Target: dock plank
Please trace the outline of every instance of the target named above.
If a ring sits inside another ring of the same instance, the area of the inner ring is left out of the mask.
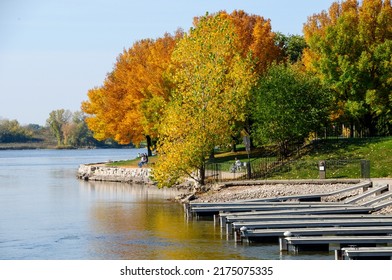
[[[338,207],[334,208],[324,208],[302,209],[293,209],[277,210],[263,211],[241,212],[235,212],[225,213],[223,212],[219,213],[219,217],[221,225],[226,224],[225,217],[229,216],[240,215],[244,214],[251,216],[253,215],[258,216],[270,216],[285,215],[289,215],[293,216],[293,219],[300,216],[305,215],[336,215],[359,214],[368,214],[373,211],[373,207],[356,207],[352,208],[342,207]]]
[[[241,222],[272,221],[297,220],[322,220],[345,219],[392,219],[392,215],[383,215],[361,214],[344,214],[340,215],[237,215],[233,216],[229,215],[222,219],[221,218],[222,224],[222,228],[227,223]]]
[[[377,246],[379,247],[353,247],[343,248],[339,250],[335,253],[335,259],[340,260],[346,260],[344,259],[353,260],[359,260],[357,259],[364,260],[391,260],[392,258],[392,247],[381,247]]]
[[[392,236],[308,236],[304,237],[283,237],[279,239],[280,243],[280,251],[288,251],[291,249],[295,251],[300,251],[318,249],[318,246],[323,245],[338,244],[346,246],[356,246],[362,244],[370,244],[374,245],[379,244],[388,244],[392,243]],[[327,246],[323,249],[328,248]]]
[[[373,195],[381,194],[382,192],[387,190],[389,189],[389,185],[387,184],[382,184],[384,185],[376,186],[370,188],[366,191],[361,194],[348,198],[344,200],[344,203],[355,203],[366,198],[368,198]]]
[[[363,203],[361,205],[365,206],[369,206],[376,203],[381,201],[384,200],[388,199],[392,197],[392,191],[388,191],[386,192],[381,194],[377,196],[373,199]]]
[[[221,212],[240,212],[261,211],[286,210],[290,209],[294,210],[299,209],[307,209],[326,208],[330,208],[343,207],[342,205],[330,204],[299,204],[295,205],[289,204],[283,204],[280,203],[276,204],[254,205],[246,206],[248,205],[226,206],[220,206],[214,207],[216,206],[206,207],[193,207],[189,210],[195,214],[205,214],[210,215],[217,214]],[[344,208],[350,209],[351,208],[357,208],[360,206],[354,205],[345,205],[344,204]]]
[[[243,222],[235,222],[231,224],[234,231],[238,230],[242,227],[246,227],[248,229],[284,228],[315,227],[320,227],[343,226],[392,226],[392,219],[345,219],[323,220],[301,220],[279,221]]]
[[[386,235],[388,234],[392,234],[392,226],[368,226],[364,227],[325,227],[303,228],[285,228],[263,229],[257,229],[241,231],[241,241],[252,242],[258,241],[262,241],[266,238],[269,242],[273,237],[278,241],[279,238],[284,236],[285,233],[290,232],[294,236],[312,236],[339,235],[362,235],[364,234],[369,235],[382,234]]]

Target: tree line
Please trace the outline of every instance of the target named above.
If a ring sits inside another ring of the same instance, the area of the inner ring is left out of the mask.
[[[0,143],[8,143],[15,142],[13,143],[32,141],[35,139],[33,135],[33,128],[28,126],[21,126],[17,120],[0,119]]]
[[[192,177],[203,185],[206,159],[217,146],[228,146],[242,136],[249,135],[254,145],[276,144],[281,154],[287,154],[289,145],[294,142],[302,142],[327,127],[344,127],[351,137],[356,132],[368,135],[390,135],[392,127],[391,111],[392,25],[392,11],[390,0],[348,0],[331,4],[329,10],[310,16],[304,26],[304,36],[288,35],[272,32],[270,20],[258,15],[250,15],[243,11],[235,11],[230,14],[224,11],[195,18],[192,28],[187,32],[180,30],[156,39],[145,39],[138,41],[119,55],[113,69],[107,76],[102,85],[87,91],[88,100],[82,103],[82,109],[87,115],[86,122],[97,140],[112,138],[119,143],[137,143],[146,138],[150,152],[152,146],[159,155],[153,175],[160,186],[170,186],[185,176]]]
[[[50,112],[45,126],[34,124],[22,125],[16,120],[0,119],[0,144],[9,144],[2,148],[12,147],[12,144],[21,144],[24,143],[23,147],[28,147],[31,143],[31,147],[52,148],[73,148],[112,147],[117,148],[122,146],[111,139],[107,139],[103,141],[99,141],[94,138],[92,132],[87,126],[84,113],[80,111],[73,112],[65,109],[58,109]],[[14,147],[19,147],[18,145]]]

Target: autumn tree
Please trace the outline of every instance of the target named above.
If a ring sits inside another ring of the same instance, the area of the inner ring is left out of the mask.
[[[166,73],[176,41],[183,35],[180,29],[174,36],[167,34],[163,37],[155,40],[146,39],[135,42],[132,47],[124,51],[117,59],[114,69],[105,79],[103,86],[91,89],[88,93],[89,100],[82,103],[82,110],[89,115],[86,121],[90,129],[94,132],[94,136],[99,140],[111,138],[122,145],[132,142],[137,144],[144,139],[147,139],[149,154],[150,152],[151,137],[157,137],[157,125],[160,119],[161,113],[170,95],[171,85]]]
[[[234,27],[234,30],[237,36],[238,49],[243,58],[251,57],[255,64],[254,70],[258,75],[262,74],[267,70],[269,66],[279,58],[281,50],[276,44],[275,41],[276,34],[272,32],[271,21],[259,15],[249,14],[241,10],[234,10],[231,14],[227,14],[225,11],[218,13],[230,20]]]
[[[319,74],[323,81],[335,91],[334,100],[335,110],[331,116],[331,120],[349,124],[352,137],[354,130],[354,125],[362,126],[371,133],[375,122],[382,122],[391,127],[391,115],[392,103],[391,94],[392,82],[390,78],[392,67],[392,54],[391,50],[392,30],[392,12],[390,0],[364,0],[360,2],[353,0],[332,3],[328,12],[324,11],[310,17],[304,27],[305,39],[309,47],[304,52],[304,62],[307,69]]]
[[[196,26],[189,31],[179,42],[173,53],[172,59],[175,66],[172,80],[175,85],[175,90],[165,112],[164,116],[160,124],[158,149],[159,157],[154,172],[154,177],[158,182],[160,186],[170,186],[185,176],[192,176],[199,184],[204,184],[205,159],[217,145],[226,145],[230,142],[233,126],[236,121],[244,121],[246,114],[245,110],[249,97],[249,92],[254,80],[251,60],[243,58],[237,43],[238,39],[235,32],[235,28],[231,21],[221,14],[206,16],[198,19]]]
[[[251,59],[254,64],[253,68],[255,75],[259,76],[263,74],[273,62],[277,61],[282,56],[282,51],[276,43],[276,34],[272,32],[271,21],[259,15],[249,14],[242,10],[234,10],[231,14],[224,11],[209,15],[208,16],[213,17],[218,14],[232,23],[236,37],[236,41],[237,49],[243,59]],[[250,132],[250,120],[247,116],[244,121],[237,122],[233,128],[232,143],[232,150],[235,151],[235,144],[238,140],[241,131],[247,130],[246,131]],[[200,18],[196,17],[194,20],[194,24],[196,27]],[[247,109],[245,111],[249,112],[251,110]]]

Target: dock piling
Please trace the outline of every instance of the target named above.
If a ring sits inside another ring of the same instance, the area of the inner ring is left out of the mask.
[[[286,239],[284,238],[286,237],[280,237],[279,240],[279,247],[281,252],[286,251],[288,251],[288,244]]]

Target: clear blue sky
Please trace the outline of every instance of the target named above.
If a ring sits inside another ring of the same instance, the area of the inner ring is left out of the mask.
[[[302,28],[308,16],[329,8],[334,0],[195,0],[191,1],[157,0],[0,0],[0,118],[16,119],[22,124],[34,123],[44,125],[49,114],[52,110],[65,108],[73,111],[80,110],[80,103],[87,99],[88,89],[101,85],[107,73],[111,71],[118,55],[126,48],[131,47],[134,42],[141,39],[161,37],[165,32],[173,33],[179,27],[188,31],[192,24],[193,17],[224,10],[228,12],[241,9],[250,14],[255,14],[271,19],[273,31],[278,31],[287,34],[302,34]]]

